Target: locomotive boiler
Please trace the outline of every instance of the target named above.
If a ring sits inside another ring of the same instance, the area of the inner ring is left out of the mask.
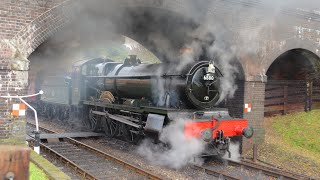
[[[214,107],[219,99],[220,92],[219,81],[220,81],[221,73],[214,65],[214,61],[206,62],[199,62],[195,64],[186,65],[186,67],[181,69],[177,69],[171,64],[142,64],[135,56],[131,56],[122,64],[109,62],[96,65],[92,68],[100,69],[98,68],[104,69],[102,76],[86,76],[91,87],[95,87],[101,91],[108,91],[120,98],[130,99],[138,101],[142,99],[149,100],[151,105],[163,107],[182,108],[210,109]]]

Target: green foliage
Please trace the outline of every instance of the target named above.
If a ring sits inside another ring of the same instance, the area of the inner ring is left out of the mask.
[[[320,154],[320,110],[314,110],[310,112],[304,112],[291,114],[284,116],[280,116],[276,117],[274,122],[272,126],[284,138],[286,142],[294,146],[302,148],[318,154]]]
[[[30,167],[29,170],[30,174],[29,179],[32,180],[45,180],[49,179],[44,172],[35,165],[36,164],[30,163]]]

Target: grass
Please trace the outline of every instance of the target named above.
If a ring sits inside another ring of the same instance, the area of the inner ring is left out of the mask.
[[[319,149],[320,145],[320,129],[319,125],[320,119],[320,110],[313,110],[313,111],[306,113],[305,112],[288,114],[284,116],[268,117],[264,118],[264,127],[266,131],[265,142],[258,145],[258,158],[260,161],[272,164],[283,169],[310,176],[320,179],[320,153]],[[252,157],[252,149],[244,154],[245,157],[250,158]]]
[[[291,114],[284,116],[279,116],[274,118],[274,122],[272,126],[283,138],[285,142],[297,148],[302,148],[306,150],[316,154],[320,154],[320,110],[314,110],[307,113],[304,112]]]
[[[49,179],[44,172],[40,169],[34,164],[31,161],[29,171],[30,172],[29,179],[32,180],[45,180]]]

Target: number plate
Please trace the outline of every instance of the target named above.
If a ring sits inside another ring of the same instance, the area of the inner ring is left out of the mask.
[[[215,79],[214,75],[210,75],[208,74],[204,76],[203,79],[206,80],[213,81]]]

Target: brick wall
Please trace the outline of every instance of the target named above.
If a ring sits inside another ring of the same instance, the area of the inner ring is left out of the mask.
[[[12,117],[11,112],[12,108],[12,104],[17,103],[21,103],[16,99],[7,99],[1,98],[0,105],[0,142],[9,143],[23,143],[25,138],[25,118],[18,118]],[[28,71],[17,71],[5,69],[0,69],[0,80],[1,84],[0,95],[20,95],[25,94],[26,90],[28,75]]]
[[[264,112],[265,90],[265,83],[267,82],[255,81],[248,81],[246,82],[245,83],[245,90],[244,103],[247,104],[251,104],[252,109],[251,112],[244,112],[243,118],[244,116],[244,118],[249,120],[249,124],[254,128],[254,135],[251,139],[247,140],[248,139],[244,140],[243,150],[244,149],[245,150],[251,148],[252,144],[259,144],[263,142],[264,142],[265,131],[264,130],[263,124]]]
[[[0,3],[1,8],[0,9],[0,37],[10,39],[17,34],[27,25],[31,23],[35,19],[50,9],[54,6],[62,2],[63,0],[28,0],[1,0]]]
[[[243,118],[244,106],[244,97],[245,81],[238,81],[236,82],[237,88],[237,90],[236,90],[233,98],[228,99],[227,104],[228,109],[231,116],[237,118]]]

